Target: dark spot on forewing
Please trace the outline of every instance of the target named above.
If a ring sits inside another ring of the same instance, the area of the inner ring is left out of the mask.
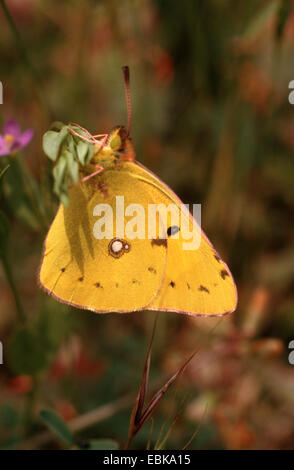
[[[151,240],[151,244],[152,248],[154,246],[162,246],[166,247],[167,245],[167,239],[165,238],[159,238],[157,239],[153,239]]]
[[[138,279],[133,279],[132,282],[134,284],[140,284],[140,281],[136,280]]]
[[[198,289],[200,291],[207,292],[205,293],[210,293],[209,289],[206,287],[202,285],[200,285]]]
[[[101,284],[98,282],[94,284],[96,288],[103,288]]]
[[[224,269],[220,271],[220,274],[223,280],[224,278],[225,280],[226,276],[229,276],[228,272]]]
[[[156,269],[151,266],[149,268],[148,266],[148,271],[152,273],[156,274],[157,270],[156,272]]]
[[[81,277],[78,279],[79,282],[83,282],[84,278],[85,277]]]
[[[220,263],[221,262],[221,258],[216,254],[214,256],[216,260]]]
[[[63,268],[61,268],[61,272],[63,272],[64,273],[66,269],[65,267]]]
[[[167,235],[170,236],[171,236],[179,232],[180,230],[181,229],[177,226],[170,226],[167,230]]]
[[[172,281],[168,284],[173,288],[175,287],[175,283],[176,282]]]
[[[191,288],[189,283],[187,283],[187,287],[189,291]]]

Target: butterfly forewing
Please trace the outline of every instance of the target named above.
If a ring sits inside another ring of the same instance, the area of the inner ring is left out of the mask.
[[[79,307],[98,312],[128,312],[143,309],[153,301],[162,286],[166,265],[166,243],[157,242],[159,231],[156,232],[155,240],[148,240],[146,235],[141,239],[131,239],[120,232],[118,238],[116,231],[117,196],[123,196],[125,208],[131,204],[139,204],[144,207],[150,202],[154,202],[148,192],[150,187],[131,177],[128,173],[118,170],[108,170],[86,182],[73,187],[70,192],[70,203],[68,207],[60,206],[46,239],[43,260],[40,272],[40,282],[45,289],[59,300]],[[94,227],[99,218],[97,208],[102,204],[106,204],[112,208],[113,237],[98,239]]]

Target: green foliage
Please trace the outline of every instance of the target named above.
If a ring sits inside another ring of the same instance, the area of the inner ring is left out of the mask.
[[[12,430],[16,427],[19,422],[19,416],[16,411],[14,407],[10,404],[8,403],[4,403],[0,408],[0,421],[3,425],[4,426],[9,429]]]
[[[10,165],[6,165],[0,172],[0,183],[1,181],[1,180],[4,176],[6,172],[7,171],[8,171]]]
[[[79,167],[87,165],[92,159],[94,152],[94,144],[83,141],[69,131],[73,130],[81,135],[86,135],[86,133],[78,127],[73,125],[65,125],[59,122],[52,125],[53,130],[47,131],[43,137],[43,148],[44,152],[55,164],[53,169],[54,183],[54,191],[64,205],[68,205],[68,191],[71,184],[76,184],[79,179]]]
[[[40,412],[40,418],[46,425],[57,437],[61,439],[69,446],[74,445],[74,438],[72,433],[63,419],[56,413],[50,410],[45,410],[45,409]]]
[[[1,211],[0,212],[0,257],[2,257],[6,254],[8,241],[9,235],[9,223],[7,218],[5,214]]]
[[[72,332],[74,325],[74,315],[69,310],[67,306],[63,304],[59,305],[58,308],[52,308],[53,301],[49,298],[44,300],[42,303],[42,307],[39,312],[35,314],[32,320],[32,328],[38,338],[42,348],[46,353],[46,362],[48,366],[51,362],[62,341],[66,340]]]
[[[15,374],[26,374],[33,375],[46,370],[52,361],[57,350],[62,340],[65,339],[71,329],[72,324],[67,315],[68,311],[67,307],[62,306],[56,311],[50,311],[48,307],[50,305],[45,303],[42,310],[38,314],[34,316],[33,321],[29,326],[22,327],[15,332],[10,339],[8,351],[8,358],[10,366]]]
[[[276,29],[276,35],[278,40],[280,40],[282,36],[285,26],[291,12],[291,1],[289,0],[281,0],[280,9],[279,7],[278,15],[278,19]]]
[[[91,439],[86,447],[87,450],[118,450],[118,443],[115,441],[111,439]]]
[[[17,374],[25,374],[34,375],[43,370],[46,366],[46,352],[43,348],[37,336],[31,331],[25,328],[21,328],[16,331],[10,339],[8,351],[8,359],[11,369]]]
[[[43,202],[44,204],[42,193],[39,185],[28,170],[25,163],[20,156],[17,155],[12,157],[6,157],[4,161],[9,163],[9,170],[5,172],[5,176],[2,181],[3,192],[8,206],[17,218],[26,225],[37,231],[42,231],[45,217]],[[6,170],[7,166],[3,168],[2,173]]]
[[[256,35],[261,33],[266,26],[270,20],[274,19],[279,9],[281,3],[280,0],[269,0],[262,8],[258,10],[256,14],[247,26],[244,34],[244,38],[249,39],[256,36]]]

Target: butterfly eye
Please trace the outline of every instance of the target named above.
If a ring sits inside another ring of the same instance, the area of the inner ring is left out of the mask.
[[[118,258],[124,254],[125,253],[130,251],[130,247],[129,243],[122,239],[115,238],[109,243],[108,250],[110,255],[116,258]]]
[[[170,236],[175,234],[179,232],[180,230],[181,229],[177,226],[170,226],[167,230],[167,235]]]
[[[112,150],[119,150],[121,148],[122,144],[121,138],[120,138],[119,134],[115,134],[111,139],[109,144]]]

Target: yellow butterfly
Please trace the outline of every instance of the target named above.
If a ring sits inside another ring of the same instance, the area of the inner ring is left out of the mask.
[[[62,302],[98,313],[116,312],[121,313],[145,310],[171,311],[193,315],[221,315],[234,311],[237,304],[237,289],[229,270],[187,209],[183,211],[183,204],[167,185],[135,160],[135,153],[129,134],[129,122],[127,131],[123,126],[116,127],[110,134],[99,139],[95,136],[91,136],[95,149],[90,163],[79,169],[81,181],[69,189],[69,206],[61,204],[46,238],[39,277],[41,286],[51,295]],[[181,216],[175,224],[171,211],[167,211],[164,218],[160,212],[156,213],[156,225],[151,238],[145,217],[144,233],[134,238],[127,234],[137,233],[143,212],[148,213],[149,208],[159,206],[177,208]],[[199,245],[196,249],[185,249],[187,230]],[[121,208],[117,203],[123,199],[125,216],[122,223],[120,218]],[[96,234],[102,227],[110,235],[104,238]],[[129,93],[127,85],[127,100],[129,104]],[[130,218],[135,212],[137,217]]]

